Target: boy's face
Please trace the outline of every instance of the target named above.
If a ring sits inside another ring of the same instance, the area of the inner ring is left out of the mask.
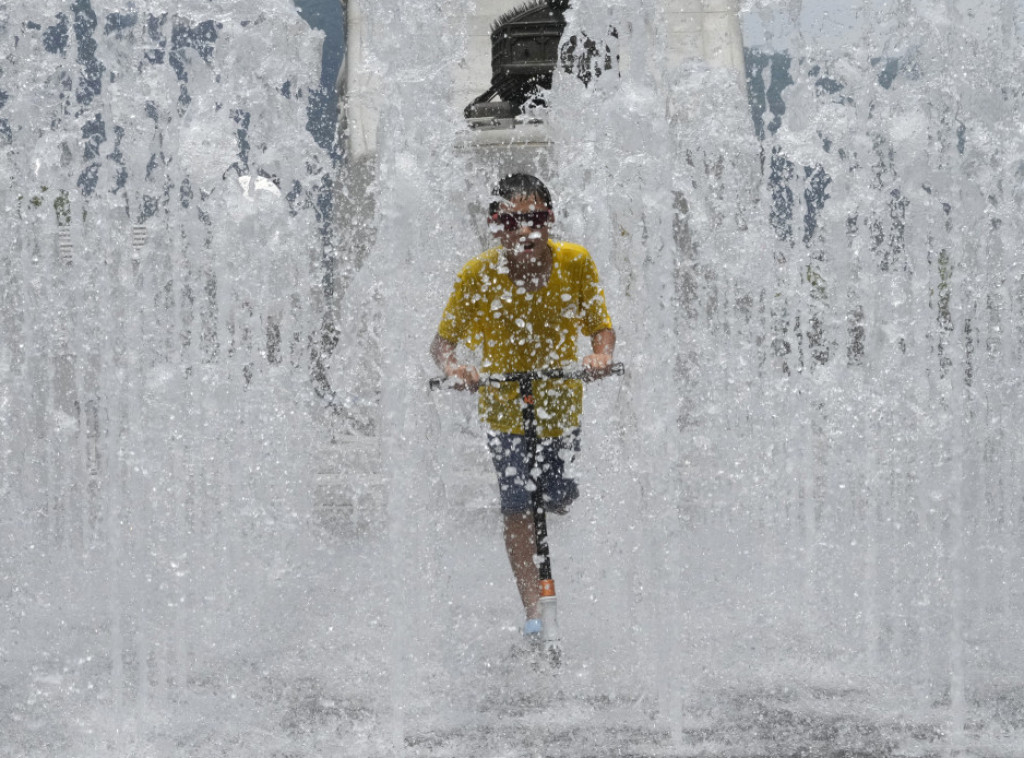
[[[532,195],[508,200],[502,200],[497,213],[490,218],[489,228],[507,253],[516,257],[522,256],[533,257],[548,250],[549,228],[554,219],[553,211],[541,200]]]

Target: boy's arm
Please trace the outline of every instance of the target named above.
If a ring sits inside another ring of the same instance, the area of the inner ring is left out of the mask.
[[[455,356],[456,344],[443,338],[440,334],[436,334],[430,346],[430,353],[437,366],[447,377],[457,379],[453,386],[457,389],[467,389],[474,393],[480,386],[480,377],[476,367],[460,365]]]
[[[598,331],[591,336],[592,353],[582,359],[582,364],[590,374],[592,379],[597,379],[609,375],[613,360],[616,337],[613,329],[609,328]]]

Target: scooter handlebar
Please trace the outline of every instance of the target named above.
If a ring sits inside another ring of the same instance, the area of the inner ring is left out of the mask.
[[[536,380],[576,380],[589,381],[597,379],[586,367],[573,367],[571,368],[562,368],[542,369],[534,371],[483,375],[479,378],[481,384],[497,385],[510,382],[519,382],[525,379]],[[433,390],[445,388],[450,386],[450,379],[446,377],[434,377],[429,380],[429,388]],[[609,375],[625,375],[625,365],[621,363],[612,363],[609,368]]]

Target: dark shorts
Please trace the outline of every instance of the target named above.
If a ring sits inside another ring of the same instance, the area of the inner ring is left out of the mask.
[[[502,514],[529,513],[534,485],[528,474],[526,440],[522,435],[488,432],[488,445],[498,478],[501,508]],[[573,479],[565,477],[565,465],[572,462],[580,446],[579,428],[561,437],[540,439],[537,449],[539,482],[546,510],[562,511],[579,496],[578,487]]]

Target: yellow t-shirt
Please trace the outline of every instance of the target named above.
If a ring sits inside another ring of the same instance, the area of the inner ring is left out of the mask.
[[[481,373],[509,373],[567,366],[577,360],[576,339],[578,331],[586,337],[612,327],[596,266],[587,250],[579,245],[551,240],[553,268],[547,285],[532,293],[515,286],[505,268],[501,248],[493,248],[472,259],[460,271],[438,328],[439,335],[449,342],[482,349]],[[579,425],[582,402],[582,384],[578,381],[539,381],[533,386],[539,435],[543,437],[558,436]],[[506,385],[481,387],[478,404],[481,418],[496,432],[523,434],[518,386],[510,382]]]

